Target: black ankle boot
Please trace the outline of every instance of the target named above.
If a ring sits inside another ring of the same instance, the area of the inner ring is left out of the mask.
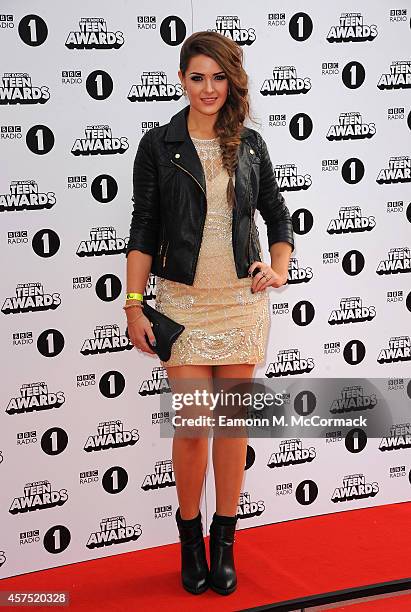
[[[199,594],[205,591],[208,587],[208,577],[209,571],[207,562],[201,517],[201,512],[193,519],[185,520],[181,519],[180,508],[177,508],[176,514],[176,518],[181,544],[181,576],[183,587],[192,594]]]
[[[237,517],[221,517],[215,513],[210,528],[210,538],[209,542],[210,550],[210,562],[209,585],[215,592],[223,595],[227,595],[233,592],[237,586],[237,579],[234,561],[233,546],[235,539],[235,533]]]

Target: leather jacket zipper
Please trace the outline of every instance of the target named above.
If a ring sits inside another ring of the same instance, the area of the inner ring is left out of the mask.
[[[248,249],[249,265],[250,267],[252,263],[251,258],[251,240],[252,222],[252,214],[251,212],[250,219],[250,225],[249,234]]]
[[[161,258],[161,255],[163,247],[165,236],[165,229],[163,225],[162,229],[160,245],[158,250],[158,254]]]
[[[207,203],[207,197],[206,192],[203,188],[202,186],[196,178],[187,170],[182,166],[178,164],[172,159],[170,161],[175,165],[192,177],[193,180],[197,183],[204,194]],[[197,249],[197,255],[196,262],[198,259],[198,254],[199,254],[201,238],[200,238],[198,242]],[[200,233],[201,237],[204,229],[205,221],[205,217],[204,217],[202,225],[201,234]],[[194,270],[194,265],[193,268]]]
[[[162,266],[164,269],[166,261],[167,253],[167,252],[169,245],[169,241],[168,239],[166,243],[165,233],[165,229],[163,226],[162,230],[162,234],[160,246],[158,250],[158,254],[160,258],[160,261],[162,261]],[[164,244],[166,244],[164,255],[162,257]]]
[[[175,165],[184,171],[192,177],[196,182],[199,186],[203,192],[206,197],[206,193],[204,190],[202,186],[199,182],[190,172],[180,165],[175,162],[171,159],[170,161]]]
[[[257,250],[259,254],[260,261],[262,261],[262,255],[261,253],[259,239],[254,230],[254,236],[256,243]],[[257,230],[257,234],[258,232],[259,234],[257,226],[255,226],[255,229]]]
[[[250,263],[250,266],[253,262],[251,260],[251,250],[252,232],[254,233],[255,243],[259,256],[259,260],[262,261],[261,251],[260,250],[259,246],[259,242],[257,239],[255,232],[252,231],[254,230],[253,223],[252,214],[251,212],[250,223],[249,240],[248,247],[248,251]],[[258,228],[256,228],[257,230],[258,232]]]
[[[233,244],[233,250],[235,266],[237,271],[238,271],[235,255],[237,244],[237,235],[236,233],[238,221],[237,219],[234,223],[233,228],[234,237]],[[250,171],[247,176],[246,195],[246,201],[250,201]],[[250,214],[250,230],[248,247],[249,265],[250,266],[252,262],[250,252],[251,231],[252,215],[252,211]]]
[[[165,252],[162,259],[162,267],[164,268],[166,263],[167,253],[169,245],[169,241],[167,241]]]

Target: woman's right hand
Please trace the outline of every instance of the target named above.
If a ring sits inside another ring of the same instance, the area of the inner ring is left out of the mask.
[[[129,339],[136,348],[140,350],[154,355],[156,354],[147,343],[145,336],[145,332],[151,344],[155,344],[155,337],[152,328],[152,324],[148,318],[143,314],[137,314],[133,313],[128,321],[128,331]]]

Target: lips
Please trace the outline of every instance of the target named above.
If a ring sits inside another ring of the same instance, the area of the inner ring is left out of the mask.
[[[215,97],[211,97],[213,98],[203,98],[200,100],[208,102],[214,101],[218,98]]]

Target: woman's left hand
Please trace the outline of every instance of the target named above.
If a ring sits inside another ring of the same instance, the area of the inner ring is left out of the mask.
[[[249,269],[249,274],[251,277],[253,272],[256,268],[259,270],[253,278],[251,289],[253,293],[264,290],[270,286],[278,288],[287,282],[287,276],[280,275],[271,268],[267,263],[256,261],[252,263]]]

